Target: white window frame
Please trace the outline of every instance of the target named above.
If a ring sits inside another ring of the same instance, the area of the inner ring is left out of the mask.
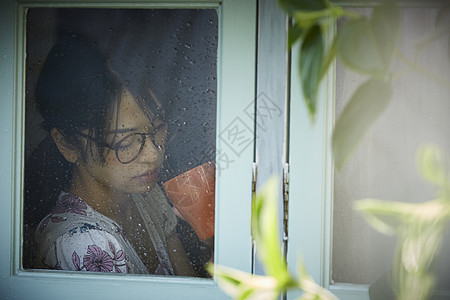
[[[232,151],[218,136],[254,99],[255,74],[256,0],[237,0],[155,1],[151,0],[129,1],[64,1],[19,1],[10,0],[0,2],[0,19],[0,95],[0,152],[4,156],[0,163],[0,184],[2,208],[0,212],[0,235],[3,240],[0,246],[0,298],[17,299],[93,299],[99,298],[122,299],[222,299],[227,298],[219,288],[215,280],[200,278],[104,274],[95,274],[84,272],[25,270],[21,268],[23,185],[25,114],[25,18],[27,7],[87,7],[110,8],[201,8],[218,9],[219,35],[217,69],[218,78],[217,103],[217,149],[230,155]],[[215,263],[251,272],[251,244],[250,221],[253,144],[238,155],[231,157],[233,161],[226,169],[216,173],[216,220]]]

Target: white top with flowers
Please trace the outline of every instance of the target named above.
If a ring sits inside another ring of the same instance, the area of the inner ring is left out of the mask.
[[[50,214],[43,219],[36,230],[37,258],[37,267],[65,270],[149,274],[147,269],[123,233],[122,229],[111,219],[99,213],[86,204],[81,198],[72,194],[61,192],[55,207]],[[134,195],[133,199],[139,209],[143,220],[152,241],[159,260],[159,266],[154,274],[169,275],[175,274],[166,249],[166,237],[171,235],[175,229],[177,221],[172,210],[160,188],[157,186],[145,195]]]

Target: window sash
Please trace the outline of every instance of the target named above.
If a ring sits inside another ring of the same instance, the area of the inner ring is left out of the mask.
[[[38,299],[63,297],[69,299],[109,297],[122,299],[126,297],[167,298],[183,298],[190,297],[197,299],[225,298],[225,294],[219,289],[215,280],[200,278],[192,278],[105,274],[93,274],[78,272],[31,270],[21,270],[21,248],[23,193],[25,85],[25,17],[27,8],[48,6],[59,7],[138,8],[214,8],[218,10],[219,26],[219,36],[217,69],[218,79],[217,102],[217,149],[226,152],[231,151],[219,136],[244,108],[254,100],[255,40],[256,1],[223,0],[219,1],[161,1],[143,0],[130,2],[124,1],[112,1],[108,3],[89,1],[78,2],[72,1],[3,1],[0,13],[0,23],[4,34],[0,36],[2,47],[0,61],[0,90],[3,98],[1,102],[0,118],[2,125],[0,151],[5,157],[0,163],[0,183],[3,208],[0,213],[0,235],[4,240],[0,247],[0,288],[2,295],[22,299],[31,297]],[[216,218],[215,263],[247,271],[251,271],[251,246],[250,223],[251,191],[251,167],[253,159],[253,145],[235,157],[227,169],[216,175]]]

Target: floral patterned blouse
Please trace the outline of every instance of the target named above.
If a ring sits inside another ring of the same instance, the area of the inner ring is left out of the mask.
[[[43,219],[36,230],[37,260],[38,267],[65,270],[148,274],[149,272],[123,233],[122,228],[109,218],[99,213],[86,204],[81,198],[72,194],[61,192],[55,207],[50,214]],[[154,274],[169,275],[175,274],[166,249],[166,237],[172,234],[175,229],[177,221],[172,210],[160,188],[157,186],[145,195],[134,195],[133,200],[139,209],[159,260],[159,266]]]

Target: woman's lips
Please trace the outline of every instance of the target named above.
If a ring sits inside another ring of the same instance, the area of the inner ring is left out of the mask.
[[[159,169],[161,168],[155,168],[135,177],[137,179],[143,183],[150,183],[155,181],[159,173]]]

